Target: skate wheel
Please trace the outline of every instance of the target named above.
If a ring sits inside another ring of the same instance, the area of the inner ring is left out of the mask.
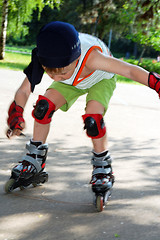
[[[7,193],[8,193],[12,192],[14,188],[13,188],[15,181],[16,180],[12,178],[10,179],[6,182],[6,183],[4,187],[4,191]]]
[[[107,204],[111,197],[111,192],[112,191],[108,190],[105,195],[104,199],[104,203]]]
[[[100,196],[100,195],[96,197],[96,207],[98,212],[102,212],[104,208],[103,201],[103,196]]]

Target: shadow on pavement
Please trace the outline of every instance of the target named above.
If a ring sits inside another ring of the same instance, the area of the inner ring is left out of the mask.
[[[159,228],[160,224],[159,203],[160,183],[159,176],[160,164],[157,160],[158,156],[153,154],[157,139],[148,139],[144,142],[136,142],[131,138],[124,138],[119,140],[111,138],[111,152],[114,158],[113,165],[115,173],[116,179],[111,201],[102,213],[97,213],[92,203],[92,195],[89,184],[90,177],[92,169],[90,163],[91,155],[89,146],[72,148],[64,147],[64,140],[55,141],[49,144],[49,151],[47,165],[46,169],[49,174],[49,182],[39,187],[35,188],[31,187],[23,191],[16,190],[11,194],[5,194],[3,191],[3,186],[10,174],[9,169],[11,169],[24,154],[26,138],[18,138],[12,141],[1,138],[0,141],[1,145],[0,150],[1,157],[0,194],[1,201],[0,234],[0,239],[21,239],[25,240],[30,239],[55,239],[70,240],[82,239],[107,240],[105,239],[145,240],[150,239],[159,240]],[[27,140],[31,137],[27,135]]]

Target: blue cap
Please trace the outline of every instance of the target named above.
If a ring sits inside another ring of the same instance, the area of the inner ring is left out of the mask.
[[[81,53],[81,48],[80,44],[79,35],[74,26],[68,23],[57,21],[53,22],[51,22],[44,26],[40,31],[37,37],[37,55],[40,63],[46,67],[53,68],[59,68],[67,66],[79,57]]]

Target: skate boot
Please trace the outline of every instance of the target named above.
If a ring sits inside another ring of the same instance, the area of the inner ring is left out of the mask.
[[[90,182],[90,183],[92,186],[92,191],[94,192],[95,196],[95,200],[94,202],[96,207],[98,211],[102,211],[103,210],[111,195],[111,190],[113,186],[114,182],[114,178],[111,165],[112,159],[109,152],[107,151],[106,151],[99,154],[95,154],[97,153],[93,152],[93,157],[91,161],[91,162],[93,166],[92,178]]]
[[[11,176],[9,180],[5,185],[5,192],[7,193],[12,191],[17,188],[23,189],[32,184],[34,187],[41,183],[48,181],[48,175],[47,173],[42,170],[44,170],[48,149],[48,144],[42,144],[42,142],[35,142],[31,140],[30,141],[30,142],[26,144],[26,148],[28,152],[22,159],[22,161],[12,169]]]

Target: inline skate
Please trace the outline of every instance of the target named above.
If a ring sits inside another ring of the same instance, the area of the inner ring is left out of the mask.
[[[5,192],[8,193],[12,192],[14,189],[19,188],[22,190],[32,184],[35,187],[41,183],[44,183],[48,181],[48,175],[47,173],[42,170],[44,170],[48,149],[48,144],[43,144],[40,142],[35,142],[31,140],[30,141],[30,142],[26,144],[26,148],[28,152],[17,165],[12,169],[10,178],[6,183],[4,187]]]
[[[111,165],[112,159],[109,152],[107,150],[106,152],[99,154],[97,154],[93,152],[93,157],[91,161],[91,162],[93,166],[92,178],[90,182],[91,186],[92,186],[92,190],[94,194],[94,204],[98,212],[102,212],[105,207],[111,196],[111,193],[114,182],[114,176],[112,172],[112,168]]]

